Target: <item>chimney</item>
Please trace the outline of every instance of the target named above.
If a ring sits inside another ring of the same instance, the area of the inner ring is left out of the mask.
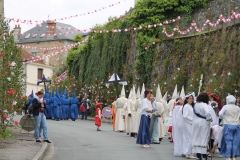
[[[19,24],[17,26],[16,24],[13,32],[15,41],[19,41],[21,34],[21,28]]]
[[[49,20],[48,19],[47,26],[48,26],[47,30],[47,34],[48,34],[52,35],[56,33],[56,22]]]

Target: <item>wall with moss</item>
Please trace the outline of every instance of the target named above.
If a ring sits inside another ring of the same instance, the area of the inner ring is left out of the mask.
[[[99,30],[107,32],[106,30],[131,28],[136,27],[159,23],[166,20],[175,18],[180,15],[181,20],[169,25],[164,25],[170,34],[177,24],[181,30],[187,29],[191,23],[191,19],[195,19],[199,28],[208,19],[215,23],[221,13],[225,17],[229,16],[233,8],[236,12],[240,12],[240,2],[236,0],[229,1],[225,0],[204,0],[200,2],[196,0],[186,1],[182,0],[180,4],[178,0],[170,1],[163,6],[159,5],[164,1],[145,0],[147,1],[139,1],[134,10],[128,13],[125,18],[113,21],[101,26],[94,27],[95,33],[90,33],[88,42],[83,46],[73,55],[72,61],[68,63],[70,75],[75,76],[80,84],[89,86],[95,83],[95,79],[105,83],[114,70],[123,78],[127,79],[130,84],[135,84],[139,86],[143,83],[147,83],[147,87],[153,87],[161,83],[163,93],[167,91],[171,93],[176,83],[180,89],[183,84],[187,91],[198,91],[200,75],[203,74],[203,90],[209,92],[213,92],[223,97],[229,93],[238,93],[239,80],[238,71],[239,41],[238,32],[239,28],[238,25],[239,21],[235,20],[228,24],[224,24],[220,23],[218,27],[214,28],[209,27],[202,35],[193,31],[186,36],[177,35],[172,38],[167,38],[161,32],[164,27],[159,27],[137,31],[114,33],[110,32],[101,34]],[[150,4],[153,9],[146,9]],[[144,47],[148,47],[147,51]]]

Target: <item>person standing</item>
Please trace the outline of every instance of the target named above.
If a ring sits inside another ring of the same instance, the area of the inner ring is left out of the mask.
[[[183,117],[182,113],[183,103],[184,103],[182,99],[183,98],[178,97],[176,100],[175,104],[176,104],[172,111],[172,135],[174,142],[174,156],[183,156]]]
[[[183,125],[183,155],[187,156],[185,157],[191,159],[195,159],[196,157],[192,155],[192,129],[193,113],[194,101],[195,97],[195,93],[193,92],[185,96],[184,104],[182,109]]]
[[[238,158],[240,155],[240,113],[240,109],[239,107],[235,105],[236,101],[236,99],[234,96],[230,95],[226,97],[227,106],[226,104],[219,113],[219,116],[222,121],[224,126],[222,139],[221,144],[221,152],[220,152],[222,156],[226,157],[226,160],[235,160],[237,156]]]
[[[37,94],[37,96],[33,99],[32,104],[33,110],[33,114],[35,121],[35,133],[34,133],[36,140],[36,142],[41,142],[40,139],[39,134],[40,136],[40,126],[41,126],[43,130],[44,142],[51,143],[48,139],[47,126],[46,120],[46,116],[44,114],[44,108],[46,108],[45,103],[47,102],[41,98],[43,98],[43,92],[39,91]]]
[[[101,103],[96,103],[95,118],[95,124],[97,127],[97,131],[102,131],[100,130],[101,122],[101,116],[102,118],[101,109]]]
[[[116,102],[115,100],[112,104],[111,111],[112,119],[112,123],[113,131],[115,131],[115,127],[116,115],[115,108]]]
[[[88,114],[90,107],[90,100],[89,100],[87,95],[85,95],[81,103],[82,103],[85,109],[85,112],[82,112],[82,115],[81,120],[85,119],[86,121],[87,119]]]
[[[149,129],[150,124],[151,116],[153,112],[153,108],[150,99],[152,94],[151,90],[147,89],[144,93],[144,97],[146,97],[142,100],[141,109],[141,117],[139,129],[136,143],[139,144],[141,144],[143,148],[150,148],[150,142],[151,144]]]
[[[192,147],[193,145],[192,153],[196,153],[197,155],[197,160],[208,160],[207,155],[207,151],[210,134],[210,123],[212,120],[212,119],[208,104],[209,100],[209,97],[207,93],[200,93],[197,98],[197,103],[194,105],[193,110],[194,114],[193,115],[192,126],[193,130],[192,135]]]
[[[150,129],[151,143],[154,144],[160,144],[159,139],[158,121],[158,117],[160,117],[162,113],[163,112],[159,111],[159,109],[155,101],[155,98],[152,96],[150,100],[151,100],[151,103],[154,110],[154,113],[152,115],[150,125]]]

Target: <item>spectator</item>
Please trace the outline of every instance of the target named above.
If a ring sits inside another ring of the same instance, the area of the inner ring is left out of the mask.
[[[87,112],[82,112],[82,115],[81,120],[85,119],[86,121],[87,119],[88,114],[90,107],[90,100],[89,100],[87,95],[86,94],[81,102],[82,104],[83,102],[84,107],[86,111]]]

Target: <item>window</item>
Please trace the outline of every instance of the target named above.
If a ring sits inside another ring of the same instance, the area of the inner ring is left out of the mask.
[[[33,33],[32,38],[34,38],[38,35],[36,34],[34,34]]]
[[[28,39],[30,37],[30,33],[26,35],[25,38],[26,39]]]
[[[45,37],[46,34],[41,34],[40,37],[41,38]]]
[[[38,69],[38,80],[41,80],[43,76],[43,69],[39,68]]]
[[[32,52],[30,53],[34,56],[37,56],[37,52]]]

